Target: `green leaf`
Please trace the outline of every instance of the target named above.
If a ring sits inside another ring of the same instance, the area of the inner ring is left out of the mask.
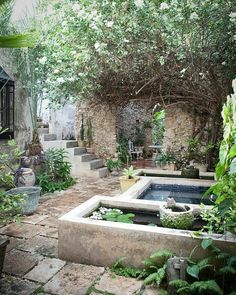
[[[0,36],[0,48],[16,48],[29,47],[33,47],[35,42],[33,36],[35,35],[31,34],[25,34],[23,35],[14,35]]]
[[[225,165],[224,165],[219,162],[217,165],[215,170],[217,179],[219,179],[224,175],[225,169]]]
[[[230,174],[236,173],[236,158],[234,158],[231,163],[230,166]]]
[[[204,249],[208,249],[207,248],[212,245],[213,241],[211,238],[207,238],[209,239],[203,239],[201,243],[201,247]]]
[[[199,267],[196,265],[191,265],[193,266],[188,266],[187,269],[187,273],[191,276],[197,279],[199,279]]]
[[[236,157],[236,144],[232,146],[230,150],[228,156],[230,157],[228,158],[232,158]]]
[[[222,165],[224,165],[226,161],[228,153],[229,147],[227,143],[225,143],[227,142],[223,140],[220,146],[219,156],[219,160]]]
[[[144,284],[146,284],[147,285],[152,283],[156,281],[157,273],[156,272],[151,274],[146,278],[145,277]]]

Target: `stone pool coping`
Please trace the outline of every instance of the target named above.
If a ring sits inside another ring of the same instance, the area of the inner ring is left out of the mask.
[[[167,175],[172,175],[181,176],[181,171],[179,170],[166,170],[154,168],[144,168],[140,169],[137,169],[135,175],[143,177],[154,177],[152,176],[143,176],[140,174],[146,173],[151,174],[155,174]],[[213,177],[215,180],[215,173],[213,172],[201,172],[201,171],[199,172],[200,176],[205,177]],[[158,177],[157,175],[156,177]],[[184,179],[183,177],[182,179]]]
[[[216,182],[212,180],[198,179],[176,178],[160,177],[140,177],[140,180],[125,192],[116,198],[121,199],[130,200],[130,199],[134,200],[138,198],[151,184],[161,184],[178,185],[199,186],[205,187],[209,187],[214,184]],[[194,208],[199,208],[199,204],[189,204]],[[166,203],[167,202],[157,201],[162,204]],[[206,205],[204,206],[207,208],[212,206]],[[147,200],[139,200],[143,202]],[[185,204],[183,203],[178,203],[181,204]]]
[[[137,267],[142,266],[141,262],[151,254],[157,250],[166,249],[170,250],[181,256],[188,256],[193,248],[201,243],[201,239],[197,238],[193,238],[194,231],[173,229],[158,227],[150,227],[146,225],[129,224],[99,220],[93,220],[85,218],[100,206],[108,206],[122,208],[158,211],[159,201],[143,201],[135,199],[126,200],[101,196],[98,195],[72,210],[59,219],[59,257],[64,260],[100,266],[111,266],[119,257],[126,256],[125,264]],[[223,251],[235,252],[236,239],[235,236],[214,234],[211,235],[203,233],[202,238],[206,238],[210,237],[214,240],[216,245],[221,247]],[[196,252],[196,257],[200,257],[205,256],[200,246]]]

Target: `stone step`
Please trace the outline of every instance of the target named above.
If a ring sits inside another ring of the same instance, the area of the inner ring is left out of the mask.
[[[92,170],[103,167],[103,160],[101,159],[95,159],[93,160],[92,160],[88,162],[81,162],[81,165],[80,165],[82,169]]]
[[[74,150],[74,155],[79,155],[87,153],[86,152],[86,148],[82,147],[75,147]]]
[[[84,153],[86,154],[82,154],[77,156],[80,160],[82,162],[88,162],[94,160],[96,158],[94,154]]]
[[[49,134],[49,128],[38,128],[38,132],[39,136],[45,134]]]
[[[97,178],[101,178],[105,177],[109,175],[109,171],[108,171],[107,167],[102,167],[97,169],[91,170],[83,170],[77,169],[74,167],[72,167],[72,176],[76,177],[80,177]]]
[[[96,169],[91,172],[95,174],[95,178],[97,175],[97,178],[101,178],[105,177],[109,175],[109,169],[108,171],[107,167],[103,167]]]
[[[57,140],[57,135],[55,134],[44,134],[43,136],[43,140],[46,141],[53,141]]]
[[[87,153],[92,153],[93,155],[94,151],[94,148],[87,148],[86,151],[87,149]]]
[[[65,148],[74,148],[78,147],[78,142],[75,140],[67,140],[69,141],[65,141]]]

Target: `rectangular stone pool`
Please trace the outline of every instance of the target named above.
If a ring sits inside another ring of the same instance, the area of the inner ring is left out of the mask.
[[[182,185],[178,184],[164,184],[152,183],[149,187],[144,190],[138,197],[138,199],[146,200],[159,201],[167,201],[168,198],[174,198],[177,203],[195,204],[199,204],[202,203],[206,205],[211,205],[214,203],[208,198],[210,197],[203,197],[205,192],[206,192],[209,187],[205,186]]]

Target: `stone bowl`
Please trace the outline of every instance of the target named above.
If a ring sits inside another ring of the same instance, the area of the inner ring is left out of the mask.
[[[183,229],[191,229],[193,225],[194,219],[193,208],[190,207],[186,205],[183,206],[179,205],[170,206],[166,205],[160,205],[159,213],[160,215],[160,221],[162,225],[163,226],[168,228]]]

